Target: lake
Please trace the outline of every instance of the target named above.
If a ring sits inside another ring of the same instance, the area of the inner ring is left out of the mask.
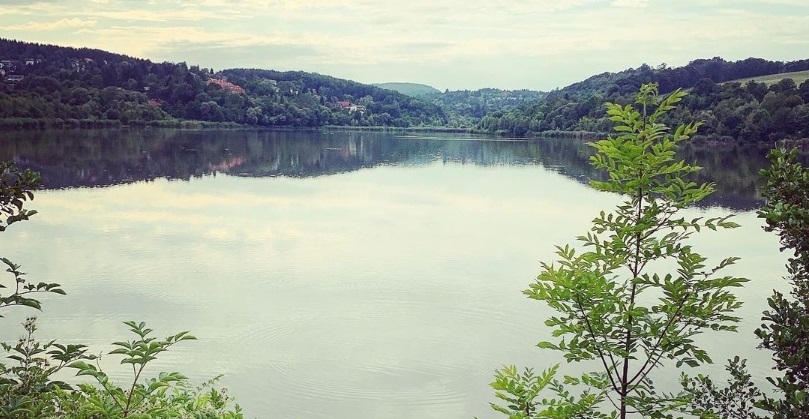
[[[94,353],[110,349],[113,341],[130,338],[123,320],[146,321],[160,337],[189,329],[199,340],[180,344],[158,360],[150,371],[178,370],[200,382],[219,375],[250,417],[283,418],[444,418],[496,417],[487,404],[494,399],[490,384],[495,369],[505,363],[544,369],[562,358],[533,345],[549,336],[543,324],[550,311],[520,294],[540,271],[540,262],[553,260],[554,245],[572,243],[601,209],[611,209],[620,198],[588,188],[587,178],[599,176],[586,163],[591,150],[582,141],[566,139],[507,141],[460,135],[402,135],[372,131],[78,131],[3,132],[0,157],[42,172],[46,186],[29,207],[40,212],[30,221],[15,225],[1,236],[2,255],[22,265],[32,281],[60,282],[69,295],[43,298],[39,337],[89,345]],[[749,358],[754,376],[761,377],[770,371],[769,353],[757,350],[753,333],[772,288],[786,289],[782,255],[775,235],[763,231],[754,211],[761,204],[756,173],[766,164],[765,151],[694,147],[684,152],[684,157],[705,167],[699,179],[717,182],[718,192],[702,205],[685,211],[691,216],[735,215],[741,229],[700,234],[694,248],[716,261],[732,254],[743,259],[727,271],[753,279],[738,295],[745,301],[739,334],[709,334],[702,340],[717,362],[708,372],[722,371],[723,360],[737,353]],[[9,341],[22,333],[18,323],[33,311],[6,310],[0,337]],[[117,380],[128,375],[109,355],[101,361]],[[664,385],[674,383],[679,373],[673,368],[658,373]]]

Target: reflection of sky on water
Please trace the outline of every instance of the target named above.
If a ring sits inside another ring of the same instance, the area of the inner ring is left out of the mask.
[[[70,336],[95,348],[126,336],[122,320],[146,320],[161,336],[188,329],[201,339],[184,345],[160,360],[159,369],[178,369],[199,380],[226,373],[224,381],[239,398],[250,417],[487,417],[492,371],[504,362],[543,367],[561,358],[532,346],[546,336],[542,322],[547,314],[540,303],[529,301],[519,293],[538,274],[540,261],[551,261],[554,245],[568,243],[585,231],[595,213],[618,202],[616,196],[598,193],[569,178],[539,166],[479,165],[437,161],[417,166],[383,166],[328,176],[248,178],[218,174],[181,181],[158,180],[101,188],[48,191],[38,194],[32,206],[41,212],[29,222],[15,226],[2,236],[4,255],[22,264],[32,280],[45,279],[64,284],[68,297],[47,298],[41,324],[42,337]],[[763,232],[752,211],[738,215],[742,229],[701,235],[695,249],[711,256],[741,255],[742,259],[732,272],[756,279],[738,294],[746,301],[741,334],[706,339],[706,346],[721,352],[718,362],[737,351],[755,358],[752,370],[760,375],[769,371],[766,354],[756,351],[752,334],[771,288],[779,283],[783,261],[775,236]],[[727,209],[687,210],[687,216],[722,215]],[[16,311],[6,322],[11,325],[25,314]]]

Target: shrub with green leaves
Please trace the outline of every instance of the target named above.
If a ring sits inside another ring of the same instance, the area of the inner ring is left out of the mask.
[[[96,356],[88,354],[88,348],[83,345],[60,344],[55,341],[40,342],[35,339],[36,319],[30,316],[23,324],[25,335],[14,344],[0,343],[10,363],[0,362],[0,418],[33,419],[49,418],[70,419],[147,418],[242,419],[241,409],[225,391],[213,388],[219,377],[194,387],[187,378],[178,372],[162,373],[146,380],[142,375],[147,365],[178,342],[196,339],[186,331],[161,339],[150,336],[153,331],[144,324],[131,321],[125,323],[136,336],[133,340],[112,343],[116,348],[108,354],[122,357],[121,363],[132,367],[132,380],[122,387],[114,383],[101,368]],[[21,172],[10,163],[0,163],[0,233],[13,223],[26,220],[37,212],[23,208],[25,203],[33,199],[33,191],[41,186],[40,176],[28,170]],[[41,310],[41,302],[34,296],[38,293],[66,294],[58,283],[27,283],[25,272],[20,271],[20,266],[5,258],[0,258],[13,278],[11,287],[0,282],[0,309],[16,306],[24,306]],[[54,377],[66,368],[76,369],[78,377],[92,377],[96,383],[81,383],[73,386]]]
[[[0,362],[0,417],[17,418],[36,418],[54,416],[58,410],[54,395],[56,390],[70,390],[71,388],[67,383],[51,378],[70,363],[82,359],[90,359],[95,358],[86,354],[87,348],[83,345],[64,345],[51,341],[43,343],[35,340],[36,318],[30,316],[23,324],[26,334],[14,345],[0,343],[3,349],[9,354],[7,358],[15,363],[8,366]]]
[[[142,376],[144,369],[161,354],[179,342],[197,339],[187,332],[181,332],[163,339],[158,339],[150,335],[153,331],[144,323],[124,322],[135,336],[133,340],[112,343],[118,348],[111,351],[108,355],[121,355],[121,364],[132,366],[132,381],[123,387],[114,383],[98,364],[94,365],[83,360],[74,361],[67,366],[77,369],[77,376],[89,376],[96,380],[97,386],[86,384],[79,385],[82,395],[79,399],[72,399],[70,403],[78,403],[83,415],[106,417],[137,418],[167,417],[224,418],[241,418],[239,405],[230,409],[231,399],[226,393],[211,388],[216,379],[198,388],[192,388],[186,377],[178,372],[162,373],[155,377],[144,380]],[[87,416],[68,416],[68,418],[83,418]]]
[[[607,180],[590,182],[595,190],[622,195],[625,200],[610,212],[602,211],[592,222],[591,230],[577,238],[578,246],[557,246],[556,262],[542,264],[542,272],[524,293],[530,298],[543,302],[557,314],[544,321],[555,339],[537,344],[542,349],[560,351],[568,362],[594,362],[602,368],[578,377],[565,376],[562,382],[551,380],[549,386],[556,398],[540,400],[534,389],[538,386],[529,376],[517,378],[512,366],[500,371],[494,384],[498,398],[514,397],[518,402],[494,408],[513,417],[627,417],[635,414],[645,417],[663,417],[681,409],[689,401],[686,393],[664,394],[657,389],[650,372],[661,367],[697,366],[712,362],[710,356],[694,339],[705,331],[735,331],[738,318],[733,314],[741,304],[730,290],[745,283],[746,279],[720,274],[722,269],[734,263],[738,258],[729,257],[712,266],[690,245],[689,238],[705,229],[715,230],[738,227],[726,217],[686,219],[680,211],[708,196],[713,190],[712,185],[691,183],[687,177],[700,169],[675,158],[677,147],[697,131],[699,123],[683,124],[672,131],[658,121],[667,113],[672,111],[686,94],[678,90],[661,99],[655,84],[641,86],[633,105],[607,104],[607,113],[617,135],[592,143],[597,153],[591,157],[591,165],[607,172]],[[575,414],[560,416],[557,412],[561,409],[574,409]],[[503,377],[511,377],[512,385]]]
[[[762,347],[772,351],[776,370],[783,372],[783,377],[771,377],[767,379],[781,392],[781,398],[765,398],[761,405],[777,418],[800,418],[809,417],[809,350],[809,171],[795,160],[798,151],[780,147],[771,151],[769,155],[771,166],[762,172],[768,180],[763,193],[768,202],[759,212],[759,217],[766,221],[765,231],[775,231],[779,235],[783,250],[793,252],[786,265],[788,275],[786,279],[793,285],[790,299],[776,290],[768,300],[769,309],[763,313],[762,326],[755,332],[762,341]]]

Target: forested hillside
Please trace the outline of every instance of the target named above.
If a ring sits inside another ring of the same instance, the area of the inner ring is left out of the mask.
[[[548,94],[545,100],[487,114],[478,125],[481,130],[519,136],[559,131],[609,132],[611,124],[604,115],[604,102],[629,103],[633,93],[642,83],[657,82],[663,94],[678,88],[692,89],[683,106],[674,116],[674,123],[694,117],[707,122],[699,133],[712,137],[728,136],[746,141],[757,141],[788,137],[807,138],[807,93],[809,86],[805,81],[799,85],[785,81],[768,86],[752,81],[745,83],[721,83],[731,80],[798,71],[809,70],[809,59],[785,63],[754,58],[733,62],[715,58],[708,60],[696,60],[683,67],[669,68],[663,65],[653,69],[646,65],[616,73],[603,73]]]
[[[439,106],[445,111],[448,119],[448,125],[453,128],[464,127],[474,127],[478,125],[483,117],[490,113],[499,111],[506,112],[517,107],[535,104],[546,96],[545,92],[529,90],[505,90],[490,88],[485,88],[472,91],[468,90],[448,91],[421,96],[422,98]]]
[[[328,125],[451,128],[465,128],[514,136],[538,135],[561,132],[609,132],[611,125],[605,116],[604,102],[628,103],[641,83],[658,82],[662,94],[678,88],[690,89],[690,94],[668,123],[697,119],[706,123],[699,133],[704,137],[754,142],[809,137],[809,81],[801,71],[809,71],[809,60],[782,62],[751,58],[730,63],[720,58],[694,60],[684,67],[670,68],[663,64],[655,68],[646,65],[616,73],[603,73],[553,92],[490,89],[439,92],[427,89],[416,98],[392,90],[313,73],[247,69],[217,70],[179,63],[157,62],[92,49],[60,47],[0,39],[0,127],[62,127],[138,125],[175,126],[201,120],[206,124],[237,124],[262,126],[318,127]],[[795,80],[772,81],[777,75],[789,73]],[[767,84],[756,81],[756,76],[767,80]]]
[[[122,124],[158,124],[179,120],[194,120],[267,126],[317,127],[324,125],[392,126],[407,127],[416,125],[441,126],[446,123],[446,117],[438,106],[392,91],[341,79],[304,72],[279,72],[259,70],[229,70],[221,72],[180,63],[157,63],[98,50],[69,48],[0,39],[0,123],[9,126],[41,125],[42,121],[57,125],[82,125],[110,121]]]
[[[500,111],[506,111],[519,105],[532,104],[537,102],[546,96],[546,92],[523,89],[517,90],[504,90],[492,88],[485,88],[474,90],[458,90],[454,91],[446,90],[442,92],[430,86],[412,83],[382,83],[375,86],[395,90],[407,95],[419,98],[439,106],[445,112],[447,119],[446,125],[451,128],[472,128],[477,126],[483,117],[489,113]]]
[[[298,72],[283,72],[253,69],[229,69],[218,74],[234,83],[244,87],[255,108],[247,110],[248,114],[256,116],[256,120],[250,119],[247,123],[263,125],[287,125],[290,121],[297,126],[343,125],[350,126],[395,126],[399,127],[422,126],[443,126],[447,121],[441,108],[422,100],[379,87],[312,73]]]

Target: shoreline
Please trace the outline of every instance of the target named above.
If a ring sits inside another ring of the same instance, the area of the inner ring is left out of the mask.
[[[135,121],[124,124],[119,120],[72,119],[50,118],[0,118],[0,132],[7,130],[20,131],[73,130],[111,129],[115,130],[142,129],[220,130],[271,131],[330,131],[353,132],[460,134],[480,135],[499,140],[521,140],[568,139],[588,141],[595,141],[605,138],[610,134],[585,131],[558,131],[530,132],[523,136],[509,136],[504,132],[492,132],[471,128],[437,127],[356,126],[328,125],[317,127],[275,126],[261,126],[222,122],[187,120]],[[770,148],[778,142],[754,143],[744,143],[732,138],[707,135],[696,135],[685,146],[704,149],[741,147]],[[809,139],[793,139],[780,140],[796,148],[803,154],[809,149]]]

